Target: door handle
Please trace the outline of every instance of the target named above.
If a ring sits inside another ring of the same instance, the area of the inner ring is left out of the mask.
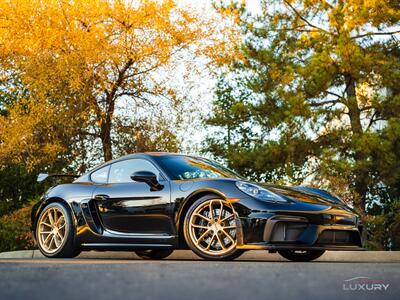
[[[94,199],[100,201],[104,201],[109,200],[110,197],[108,195],[102,194],[97,194],[99,195],[96,195],[95,194]]]

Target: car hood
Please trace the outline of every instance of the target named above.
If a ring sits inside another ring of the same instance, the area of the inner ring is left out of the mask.
[[[303,202],[313,204],[334,206],[347,207],[341,200],[336,197],[325,191],[320,189],[307,187],[303,186],[283,186],[271,185],[263,184],[262,186],[267,189],[274,193],[279,195],[288,200],[291,200],[297,202]]]

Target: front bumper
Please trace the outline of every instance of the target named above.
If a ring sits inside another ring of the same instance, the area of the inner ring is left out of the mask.
[[[240,217],[235,220],[239,229],[237,233],[237,248],[241,249],[254,250],[263,249],[272,251],[279,250],[362,250],[362,226],[358,223],[358,219],[355,215],[351,214],[332,214],[328,211],[321,213],[306,213],[308,212],[297,213],[288,212],[282,213],[254,213],[247,217]]]

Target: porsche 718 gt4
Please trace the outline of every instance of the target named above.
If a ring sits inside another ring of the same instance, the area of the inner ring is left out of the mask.
[[[176,249],[190,249],[203,258],[213,260],[229,260],[237,257],[247,250],[266,250],[279,253],[287,259],[295,261],[309,261],[318,258],[327,250],[362,250],[362,226],[356,213],[338,198],[323,190],[300,186],[294,187],[259,184],[248,181],[232,171],[212,161],[197,157],[167,153],[144,153],[128,155],[106,163],[77,178],[71,183],[58,185],[50,188],[32,210],[32,231],[41,252],[48,257],[73,257],[86,250],[114,250],[135,251],[141,258],[164,259]],[[48,174],[39,174],[38,181],[45,179]]]

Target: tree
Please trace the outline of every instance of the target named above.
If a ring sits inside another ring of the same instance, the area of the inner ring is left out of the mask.
[[[209,138],[208,150],[225,160],[235,169],[253,178],[296,183],[319,181],[320,185],[330,185],[335,192],[350,192],[351,200],[363,214],[375,204],[381,207],[400,198],[399,190],[400,176],[400,96],[397,85],[400,80],[399,39],[400,12],[398,1],[315,1],[270,0],[262,2],[262,13],[255,17],[248,14],[243,7],[236,5],[236,9],[241,13],[240,27],[244,37],[242,49],[244,59],[231,61],[230,72],[221,77],[213,114],[207,123],[221,129],[219,135]],[[379,197],[378,190],[383,191],[384,197]],[[339,181],[343,189],[337,190]]]
[[[181,144],[177,136],[177,127],[180,123],[183,103],[187,106],[188,101],[179,91],[179,82],[171,84],[173,73],[177,67],[191,67],[198,57],[217,64],[225,59],[233,43],[224,43],[234,35],[232,30],[217,15],[208,16],[188,7],[179,6],[172,0],[141,0],[135,1],[115,0],[73,1],[65,0],[18,0],[0,2],[0,216],[20,207],[43,192],[44,187],[35,184],[37,173],[45,171],[83,173],[87,168],[118,155],[123,155],[132,152],[153,150],[176,151]]]
[[[33,0],[4,1],[0,5],[0,62],[4,79],[11,73],[15,74],[29,92],[23,100],[7,109],[14,111],[14,121],[3,119],[2,141],[0,154],[23,157],[28,143],[19,144],[22,135],[32,136],[36,128],[43,128],[44,124],[39,124],[38,117],[62,128],[71,126],[71,131],[61,132],[63,136],[67,136],[74,142],[87,138],[90,144],[97,139],[101,140],[102,153],[105,161],[112,159],[114,150],[119,151],[118,133],[114,129],[117,107],[122,99],[130,99],[128,106],[147,105],[149,109],[158,110],[161,102],[175,101],[175,94],[168,85],[166,74],[175,66],[180,63],[179,56],[184,51],[193,55],[201,55],[205,53],[217,61],[222,58],[226,46],[224,39],[216,40],[217,34],[230,33],[221,26],[210,26],[217,21],[212,18],[201,17],[193,11],[177,6],[173,0],[112,1],[102,0],[89,1]],[[44,152],[54,156],[67,151],[71,141],[65,145],[56,137],[49,137],[50,133],[59,134],[49,125],[43,136],[49,139],[48,144],[31,139],[28,144],[36,149],[29,152],[46,159]],[[133,128],[138,128],[135,123],[117,122]],[[28,128],[20,123],[27,122],[32,125]],[[113,136],[117,140],[113,146]],[[125,113],[130,107],[124,107]]]

